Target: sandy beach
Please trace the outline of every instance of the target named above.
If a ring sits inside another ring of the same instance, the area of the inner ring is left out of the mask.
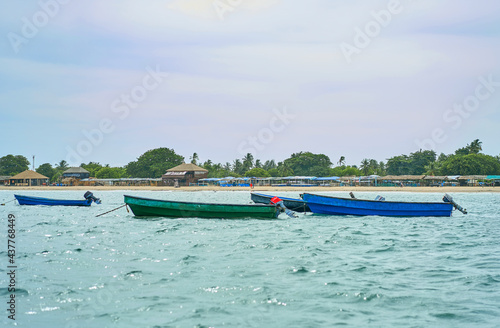
[[[500,187],[487,186],[483,187],[479,186],[475,187],[464,186],[448,187],[355,187],[346,186],[340,187],[283,187],[261,186],[257,186],[252,189],[248,187],[229,187],[207,186],[196,186],[175,188],[166,186],[33,186],[29,187],[7,186],[0,186],[0,190],[10,190],[14,191],[21,190],[38,190],[42,191],[55,190],[92,190],[140,190],[163,191],[175,191],[179,192],[202,191],[245,191],[268,192],[335,192],[343,191],[344,192],[413,192],[432,192],[445,193],[468,192],[476,193],[481,192],[500,192]]]

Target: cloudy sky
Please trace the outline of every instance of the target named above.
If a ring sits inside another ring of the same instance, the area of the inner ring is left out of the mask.
[[[359,164],[364,157],[380,161],[423,148],[449,153],[475,139],[481,139],[485,154],[500,155],[500,2],[493,0],[383,0],[154,0],[142,1],[120,0],[94,1],[61,0],[15,1],[1,0],[0,27],[2,35],[0,47],[0,156],[11,154],[36,157],[36,166],[46,162],[53,164],[63,159],[74,165],[91,161],[120,166],[134,160],[148,149],[170,147],[187,159],[196,151],[201,159],[224,163],[252,152],[255,158],[282,160],[299,150],[327,154],[334,163],[344,155],[348,164]]]

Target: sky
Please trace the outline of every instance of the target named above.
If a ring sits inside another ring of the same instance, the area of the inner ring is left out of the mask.
[[[66,160],[73,167],[90,161],[122,167],[150,149],[168,147],[189,160],[195,151],[202,162],[209,159],[217,163],[232,162],[250,152],[256,159],[281,161],[300,151],[326,154],[334,164],[344,155],[347,164],[358,165],[365,158],[384,161],[393,156],[429,149],[448,154],[476,139],[482,140],[484,154],[500,155],[500,2],[495,0],[384,0],[309,0],[128,0],[86,1],[64,0],[14,1],[1,0],[0,24],[0,157],[10,154],[35,157],[35,166]]]

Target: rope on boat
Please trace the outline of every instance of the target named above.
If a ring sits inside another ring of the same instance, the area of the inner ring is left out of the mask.
[[[121,208],[127,206],[127,212],[129,212],[127,204],[123,204],[125,205],[122,205],[114,209],[98,215],[95,217],[98,217],[109,213],[116,210]]]
[[[5,204],[9,203],[16,200],[17,199],[14,199],[5,203],[0,204],[1,206],[5,206]]]

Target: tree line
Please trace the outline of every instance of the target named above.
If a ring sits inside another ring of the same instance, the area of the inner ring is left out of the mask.
[[[243,158],[224,163],[215,163],[208,159],[202,162],[196,152],[188,160],[194,164],[208,170],[208,177],[221,178],[230,176],[237,177],[265,177],[310,176],[322,177],[333,176],[365,176],[375,174],[380,176],[393,175],[500,175],[500,156],[492,156],[481,153],[482,149],[482,142],[478,138],[462,148],[457,149],[453,154],[447,154],[442,153],[438,156],[434,150],[420,150],[407,155],[403,154],[389,158],[386,162],[366,158],[361,161],[360,165],[346,165],[346,157],[341,155],[335,165],[327,155],[308,152],[300,152],[292,154],[289,158],[276,163],[273,159],[264,161],[257,159],[250,153],[246,154]],[[169,169],[185,162],[185,158],[171,149],[163,147],[147,151],[135,160],[122,167],[112,167],[95,162],[83,163],[79,166],[89,171],[91,177],[102,178],[158,178]],[[7,155],[0,158],[0,176],[12,176],[28,169],[30,163],[26,157],[19,155]],[[63,172],[69,168],[67,162],[63,160],[55,164],[45,163],[39,166],[35,171],[48,177],[51,182],[60,181]]]

